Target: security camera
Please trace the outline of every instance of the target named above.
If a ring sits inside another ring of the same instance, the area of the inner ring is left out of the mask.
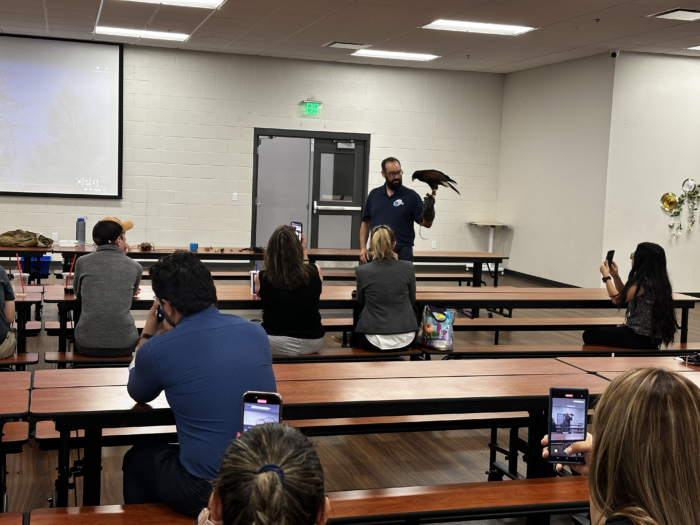
[[[616,58],[620,55],[621,51],[619,50],[611,50],[610,53],[610,57],[612,58]]]

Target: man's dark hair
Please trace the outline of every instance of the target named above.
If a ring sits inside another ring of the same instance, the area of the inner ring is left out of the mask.
[[[162,259],[150,268],[149,273],[151,277],[153,292],[157,298],[167,300],[181,314],[185,317],[199,312],[217,303],[216,289],[210,272],[202,262],[191,252],[179,250]]]
[[[116,222],[108,221],[100,221],[94,225],[92,234],[94,243],[98,246],[113,243],[118,239],[122,232],[122,226]]]
[[[400,166],[401,164],[401,163],[397,158],[393,157],[388,157],[381,162],[382,171],[385,172],[386,170],[386,164],[390,162],[395,162],[399,163]]]

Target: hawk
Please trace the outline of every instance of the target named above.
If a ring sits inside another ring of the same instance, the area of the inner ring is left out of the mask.
[[[456,192],[461,195],[459,191],[453,186],[457,183],[445,174],[437,170],[431,169],[425,170],[415,171],[412,176],[412,180],[418,180],[429,185],[434,195],[439,185],[453,189]]]

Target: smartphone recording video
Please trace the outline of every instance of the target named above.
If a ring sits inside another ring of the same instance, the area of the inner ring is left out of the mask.
[[[585,441],[587,433],[588,389],[550,388],[549,411],[549,456],[548,461],[552,463],[573,464],[585,464],[582,453],[566,454],[565,449],[575,442]]]
[[[615,250],[612,250],[608,251],[606,258],[609,268],[613,261]]]
[[[251,391],[245,393],[243,397],[242,428],[242,433],[254,426],[266,423],[273,423],[281,421],[281,412],[282,398],[280,394],[268,392],[257,392]]]
[[[293,222],[295,221],[291,222],[291,226],[296,230],[297,237],[301,242],[301,236],[303,232],[303,226],[301,222]]]

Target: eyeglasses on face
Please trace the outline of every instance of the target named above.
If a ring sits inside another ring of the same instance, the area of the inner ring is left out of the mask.
[[[401,171],[385,172],[385,174],[389,177],[394,177],[403,175],[403,170],[399,170]]]
[[[633,260],[635,256],[635,252],[632,252],[630,255],[630,260]]]

